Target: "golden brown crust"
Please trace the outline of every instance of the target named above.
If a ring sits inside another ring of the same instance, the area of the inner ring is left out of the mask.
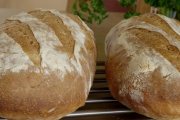
[[[0,40],[2,41],[0,44],[0,117],[16,120],[57,120],[74,111],[78,108],[84,105],[89,93],[92,84],[95,71],[96,61],[96,48],[93,33],[80,19],[75,16],[67,17],[70,15],[54,10],[36,10],[31,12],[19,14],[8,19],[3,25],[3,29],[0,33]],[[33,44],[30,44],[32,40]]]
[[[45,23],[52,28],[55,33],[63,45],[63,47],[59,48],[62,50],[60,51],[65,51],[70,55],[68,56],[72,57],[74,50],[75,41],[70,30],[69,29],[63,22],[62,19],[59,18],[49,11],[43,11],[37,10],[39,11],[32,11],[28,13],[30,14],[41,20],[41,21]]]
[[[180,36],[175,32],[174,32],[168,24],[169,23],[167,23],[162,19],[160,18],[162,17],[152,14],[149,14],[145,15],[141,17],[137,18],[137,19],[151,24],[155,26],[157,26],[164,30],[165,31],[170,35],[172,35],[179,40],[180,38]],[[178,21],[177,20],[177,24],[180,24]]]
[[[16,73],[10,73],[6,75],[1,77],[0,84],[0,97],[1,95],[0,104],[0,116],[7,118],[14,119],[26,119],[28,118],[33,120],[34,119],[45,119],[50,120],[51,117],[58,118],[59,118],[68,113],[73,112],[76,108],[81,106],[83,105],[86,98],[85,94],[82,94],[86,86],[84,83],[85,83],[84,78],[73,73],[70,74],[63,79],[65,80],[60,80],[57,75],[53,74],[46,76],[48,75],[33,73],[27,73],[27,71],[18,74]],[[74,79],[76,76],[76,80]]]
[[[171,26],[162,18],[157,15],[151,14],[147,14],[139,17],[136,17],[120,23],[111,30],[107,37],[106,42],[107,43],[106,48],[107,52],[106,71],[109,87],[114,98],[115,98],[123,104],[135,111],[139,113],[155,119],[170,120],[180,120],[180,81],[179,83],[180,78],[179,49],[180,47],[178,42],[180,38],[178,31],[178,27],[176,28],[171,25]],[[175,25],[178,26],[179,23]],[[175,29],[176,31],[172,30]]]
[[[129,32],[132,32],[135,36],[139,38],[140,42],[144,43],[145,45],[151,47],[152,49],[152,47],[158,52],[162,55],[168,60],[180,71],[180,50],[175,46],[171,45],[167,39],[161,34],[156,32],[145,30],[147,29],[134,29],[133,27],[132,31],[130,28]]]
[[[33,34],[28,25],[23,23],[19,21],[11,21],[7,20],[6,24],[4,25],[8,27],[5,27],[4,32],[6,32],[10,37],[14,38],[15,41],[21,46],[24,51],[33,62],[35,65],[40,66],[41,60],[39,53],[40,52],[40,48],[39,44],[35,38]]]

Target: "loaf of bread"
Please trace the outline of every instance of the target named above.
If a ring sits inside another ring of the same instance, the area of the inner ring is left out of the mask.
[[[106,55],[107,59],[106,64],[106,69],[107,77],[110,89],[113,96],[117,99],[123,104],[131,109],[136,112],[155,119],[170,120],[180,120],[180,22],[173,19],[168,18],[164,16],[155,14],[146,14],[141,16],[131,18],[127,20],[124,20],[111,29],[106,38]]]
[[[79,17],[67,13],[63,13],[56,10],[49,10],[39,9],[27,13],[23,12],[7,19],[0,27],[0,100],[0,117],[16,120],[56,120],[74,111],[81,106],[83,106],[88,95],[91,87],[94,75],[96,62],[96,50],[93,32],[87,26]]]

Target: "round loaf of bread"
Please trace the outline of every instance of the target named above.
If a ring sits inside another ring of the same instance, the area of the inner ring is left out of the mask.
[[[0,117],[16,120],[56,120],[74,111],[85,103],[91,87],[94,75],[96,62],[96,48],[93,33],[79,17],[69,14],[60,12],[56,10],[49,10],[39,9],[28,13],[24,12],[7,19],[0,27],[1,28],[0,35]]]
[[[110,89],[113,96],[117,99],[123,104],[131,109],[136,112],[155,119],[172,120],[180,120],[180,22],[166,17],[161,15],[153,14],[146,14],[141,16],[128,19],[121,22],[111,29],[106,38],[106,55],[107,59],[106,64],[106,71]]]

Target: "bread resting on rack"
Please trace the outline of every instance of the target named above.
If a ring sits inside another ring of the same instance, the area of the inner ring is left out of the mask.
[[[0,32],[0,117],[16,120],[56,120],[74,111],[85,103],[91,87],[94,75],[96,62],[96,50],[93,32],[89,29],[85,23],[78,17],[67,13],[63,13],[56,10],[49,10],[39,9],[27,13],[23,12],[7,19],[0,27],[1,31]]]
[[[127,20],[124,20],[111,29],[106,38],[106,55],[107,59],[106,64],[106,72],[109,85],[112,95],[117,99],[123,104],[135,111],[139,113],[155,119],[176,120],[180,120],[180,22],[173,19],[168,18],[162,15],[154,14],[146,14],[138,17],[134,17]]]

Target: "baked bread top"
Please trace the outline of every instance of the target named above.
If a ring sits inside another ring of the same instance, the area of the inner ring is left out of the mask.
[[[94,43],[90,40],[94,40],[93,33],[85,24],[85,23],[75,16],[70,14],[61,13],[56,10],[46,10],[40,9],[42,10],[32,11],[28,13],[21,13],[12,17],[8,18],[1,28],[1,32],[0,36],[1,40],[1,45],[0,49],[1,53],[0,66],[0,73],[4,74],[9,71],[12,72],[20,72],[21,70],[25,70],[29,69],[34,72],[44,72],[48,73],[48,71],[59,71],[61,72],[60,76],[63,77],[68,72],[76,71],[80,74],[83,75],[82,66],[80,65],[80,61],[87,62],[85,59],[85,54],[88,54],[89,51],[95,47]]]

